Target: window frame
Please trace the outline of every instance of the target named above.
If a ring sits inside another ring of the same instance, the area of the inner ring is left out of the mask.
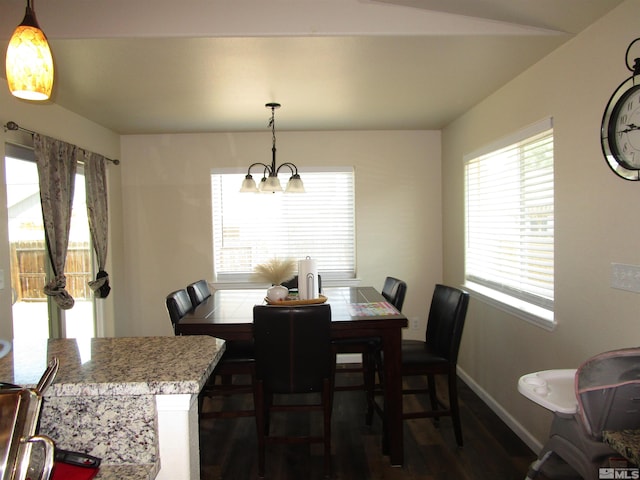
[[[553,145],[554,139],[553,119],[549,117],[522,129],[464,156],[464,202],[465,206],[464,219],[465,236],[464,257],[464,286],[479,299],[499,309],[528,322],[550,331],[554,330],[557,324],[555,319],[554,300],[555,267],[554,263],[555,249],[555,212],[552,213],[554,225],[551,234],[551,255],[552,281],[551,289],[552,297],[547,305],[533,303],[526,300],[526,293],[519,297],[508,294],[509,288],[503,288],[491,286],[488,281],[481,283],[470,278],[468,267],[469,245],[469,198],[467,169],[470,162],[476,161],[482,157],[510,148],[523,149],[522,144],[549,130],[551,131],[552,178],[551,185],[551,204],[555,205],[555,189],[553,177],[554,162],[555,162]],[[517,188],[521,192],[521,185]]]

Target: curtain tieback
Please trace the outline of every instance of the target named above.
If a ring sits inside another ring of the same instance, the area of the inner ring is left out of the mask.
[[[66,277],[63,275],[58,275],[44,286],[44,293],[49,296],[53,297],[53,300],[57,303],[59,307],[65,310],[72,308],[74,305],[74,299],[66,290]]]
[[[95,280],[88,282],[89,287],[93,290],[96,297],[101,298],[106,298],[108,295],[111,289],[109,285],[109,277],[108,273],[101,269],[97,274]]]

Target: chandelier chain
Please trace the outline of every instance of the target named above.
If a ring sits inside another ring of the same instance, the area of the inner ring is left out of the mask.
[[[275,106],[271,106],[271,117],[269,121],[269,126],[271,127],[272,133],[272,143],[274,149],[276,144],[275,125]]]

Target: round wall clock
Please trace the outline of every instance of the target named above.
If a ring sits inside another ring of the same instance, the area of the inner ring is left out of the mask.
[[[612,95],[605,109],[601,125],[601,142],[603,153],[610,168],[618,175],[626,180],[635,181],[640,181],[640,74],[640,59],[635,59],[634,69],[627,62],[627,66],[634,74],[620,85]],[[635,39],[629,46],[627,50],[627,56],[632,45],[639,39]]]

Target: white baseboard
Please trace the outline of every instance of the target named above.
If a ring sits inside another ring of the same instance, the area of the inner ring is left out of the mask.
[[[537,454],[542,449],[542,444],[512,416],[481,387],[463,370],[458,365],[457,372],[459,376],[489,407],[533,452]]]

